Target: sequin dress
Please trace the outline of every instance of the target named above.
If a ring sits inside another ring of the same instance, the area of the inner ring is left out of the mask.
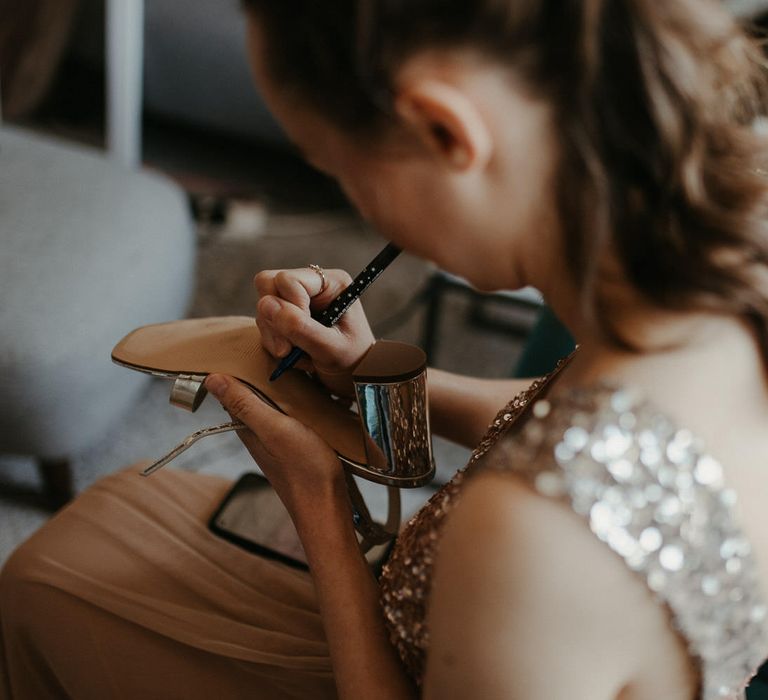
[[[516,473],[542,495],[560,499],[584,519],[586,526],[644,580],[659,602],[669,608],[674,626],[682,636],[699,671],[702,700],[743,699],[743,689],[768,654],[768,606],[762,595],[750,544],[736,522],[736,493],[725,484],[721,465],[706,453],[695,437],[630,390],[600,385],[587,389],[566,391],[549,399],[538,398],[547,381],[541,381],[519,395],[499,413],[465,469],[437,493],[405,527],[381,576],[382,604],[392,640],[412,677],[420,683],[430,638],[424,619],[432,568],[443,522],[468,477],[486,468]]]

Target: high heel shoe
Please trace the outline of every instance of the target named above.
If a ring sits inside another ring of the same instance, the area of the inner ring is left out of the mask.
[[[170,402],[177,406],[195,412],[207,394],[203,383],[208,374],[215,372],[233,375],[245,384],[265,403],[314,429],[336,452],[345,469],[347,484],[354,511],[355,526],[362,537],[361,548],[365,551],[392,538],[397,533],[400,517],[400,488],[414,488],[428,483],[435,473],[427,406],[425,355],[419,348],[402,343],[378,341],[353,372],[358,411],[357,415],[331,397],[323,387],[303,372],[292,370],[272,384],[268,380],[277,363],[262,347],[260,332],[251,317],[219,317],[184,320],[141,327],[126,335],[112,350],[112,361],[128,368],[172,380]],[[384,524],[373,521],[351,474],[388,486],[388,517]],[[148,475],[167,464],[201,438],[245,427],[238,421],[230,421],[192,434],[169,453],[148,467],[142,474]]]

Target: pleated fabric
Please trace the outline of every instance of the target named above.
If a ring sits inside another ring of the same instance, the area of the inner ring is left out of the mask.
[[[13,554],[0,575],[0,700],[94,699],[255,698],[336,698],[332,669],[311,577],[306,573],[242,550],[209,532],[206,523],[232,483],[222,478],[166,469],[146,479],[138,475],[144,465],[136,465],[99,481],[44,526]]]

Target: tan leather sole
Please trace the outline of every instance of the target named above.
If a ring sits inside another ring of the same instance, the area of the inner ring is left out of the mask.
[[[316,431],[342,458],[359,465],[367,464],[361,425],[357,416],[334,401],[321,386],[299,371],[290,370],[272,384],[267,380],[278,363],[262,348],[260,332],[252,317],[236,317],[232,316],[182,320],[145,326],[132,331],[115,346],[112,352],[112,361],[136,370],[162,376],[172,376],[180,374],[205,375],[216,372],[233,376],[250,386],[261,399]]]

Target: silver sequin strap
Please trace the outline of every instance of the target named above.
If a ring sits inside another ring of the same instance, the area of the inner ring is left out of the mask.
[[[484,467],[512,469],[525,476],[542,495],[562,498],[589,523],[589,528],[643,578],[656,597],[669,607],[675,624],[700,668],[703,700],[742,698],[745,685],[768,654],[768,608],[762,596],[750,544],[737,524],[735,515],[736,493],[725,484],[720,464],[704,452],[701,444],[688,430],[682,429],[632,391],[602,385],[584,390],[568,391],[549,400],[539,400],[533,407],[531,418],[519,434],[503,441]]]

